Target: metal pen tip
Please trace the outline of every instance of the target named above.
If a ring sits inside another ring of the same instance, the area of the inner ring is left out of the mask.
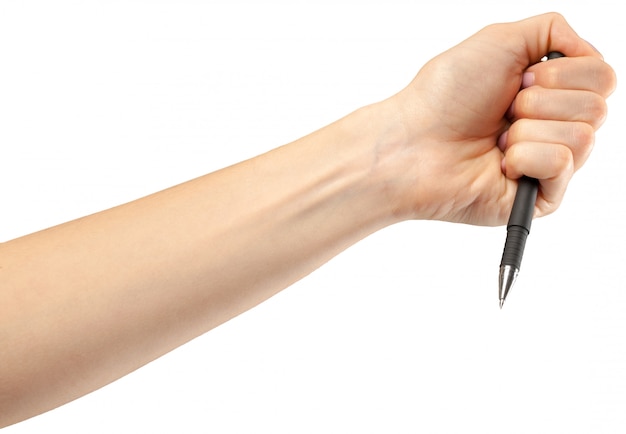
[[[498,296],[500,301],[500,306],[501,310],[509,292],[516,280],[519,272],[519,268],[511,265],[504,265],[500,267],[499,282],[499,292]]]

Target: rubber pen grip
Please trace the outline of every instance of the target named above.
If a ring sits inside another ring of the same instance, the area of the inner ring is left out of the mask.
[[[518,188],[507,227],[507,235],[500,266],[507,265],[514,266],[519,271],[527,237],[530,231],[538,189],[539,180],[524,176],[518,182]]]

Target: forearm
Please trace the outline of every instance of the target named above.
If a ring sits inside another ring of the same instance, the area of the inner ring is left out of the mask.
[[[0,248],[0,404],[0,427],[58,406],[114,380],[263,301],[310,272],[359,239],[394,221],[374,150],[382,135],[370,118],[370,109],[363,109],[300,140],[244,162],[122,206],[5,243]]]

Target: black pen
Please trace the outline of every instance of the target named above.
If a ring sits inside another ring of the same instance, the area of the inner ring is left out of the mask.
[[[530,231],[539,184],[538,180],[524,176],[518,180],[518,186],[507,227],[507,235],[500,265],[499,280],[499,296],[500,308],[502,308],[508,294],[518,276],[527,237]],[[551,52],[546,56],[546,60],[552,59],[564,56],[561,52]]]

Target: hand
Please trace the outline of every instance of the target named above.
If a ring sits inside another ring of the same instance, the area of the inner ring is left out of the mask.
[[[613,91],[616,81],[614,72],[591,45],[579,37],[560,15],[552,13],[513,23],[491,25],[427,63],[408,87],[387,101],[400,116],[403,132],[401,152],[402,167],[396,169],[402,177],[398,209],[404,209],[410,218],[435,219],[483,225],[506,224],[516,189],[516,180],[524,174],[541,180],[535,213],[537,217],[553,212],[559,205],[572,174],[584,163],[592,148],[595,130],[602,124],[607,112],[605,98]],[[544,62],[539,60],[550,51],[560,51],[568,57]]]

